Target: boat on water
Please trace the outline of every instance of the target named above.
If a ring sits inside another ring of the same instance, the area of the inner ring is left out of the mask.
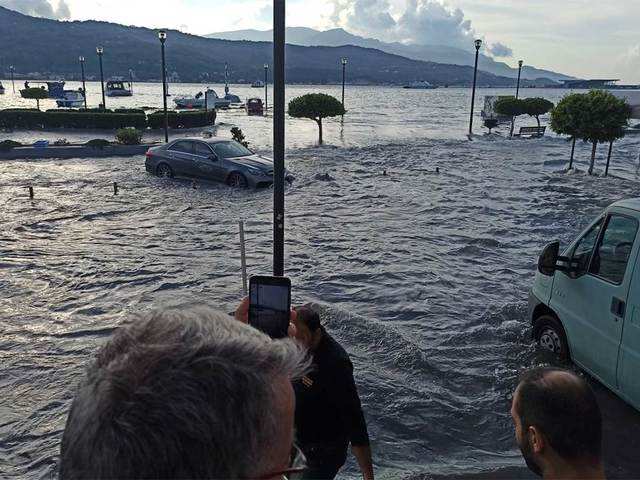
[[[131,87],[131,82],[128,83],[128,86],[126,86],[124,81],[120,78],[114,78],[114,79],[107,81],[105,93],[109,97],[128,97],[134,95]]]
[[[403,86],[403,88],[408,89],[434,89],[438,88],[438,87],[426,81],[415,81]]]
[[[24,99],[24,93],[27,89],[32,88],[41,88],[46,90],[49,98],[58,99],[64,98],[64,87],[65,83],[64,79],[59,81],[33,82],[25,81],[24,86],[25,88],[19,91],[21,95]]]
[[[251,85],[252,88],[264,88],[265,85],[263,81],[258,80],[258,81],[253,82]]]
[[[79,108],[83,107],[85,102],[84,93],[81,89],[77,90],[64,90],[64,98],[56,100],[57,106],[61,108]]]
[[[1,82],[0,83],[0,95],[5,93],[5,89]]]
[[[178,97],[173,100],[177,108],[188,109],[200,109],[205,108],[205,94],[206,96],[206,104],[207,108],[228,108],[232,102],[227,99],[219,97],[217,93],[212,89],[208,88],[205,93],[201,92],[192,97],[186,96]]]

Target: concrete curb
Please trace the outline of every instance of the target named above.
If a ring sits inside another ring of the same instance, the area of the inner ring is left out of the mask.
[[[70,146],[50,146],[43,148],[38,148],[30,146],[26,146],[16,147],[7,151],[0,151],[0,160],[42,159],[60,159],[83,158],[94,158],[118,156],[128,156],[143,155],[150,147],[162,145],[159,143],[151,143],[153,144],[129,145],[119,145],[115,144],[106,146],[100,149],[84,145]]]

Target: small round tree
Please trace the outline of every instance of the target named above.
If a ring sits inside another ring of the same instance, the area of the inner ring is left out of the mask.
[[[26,88],[20,91],[22,97],[28,99],[36,99],[38,111],[40,109],[39,104],[39,100],[49,98],[48,92],[44,88],[32,87],[30,88]]]
[[[554,105],[553,103],[543,98],[539,97],[529,98],[520,100],[522,107],[523,113],[536,118],[537,122],[538,128],[540,128],[540,121],[539,116],[545,114],[549,112],[553,109]]]
[[[489,129],[489,134],[491,134],[492,129],[497,127],[498,125],[498,121],[496,118],[490,117],[486,117],[488,118],[485,118],[483,123],[485,127]]]
[[[295,98],[289,102],[289,116],[296,118],[306,118],[311,119],[317,122],[319,129],[319,144],[323,144],[323,135],[322,122],[323,118],[339,116],[344,115],[346,112],[341,102],[332,96],[325,94],[313,93],[315,94],[306,94],[300,97]]]
[[[624,128],[626,127],[631,114],[631,106],[623,99],[619,99],[609,92],[601,90],[593,90],[586,94],[579,123],[579,137],[586,141],[592,143],[592,150],[589,170],[589,174],[593,174],[597,143],[611,143],[617,139],[625,136]]]
[[[570,158],[569,169],[571,169],[573,164],[576,138],[578,138],[580,133],[580,123],[582,119],[582,113],[585,108],[585,102],[587,98],[585,94],[571,94],[564,97],[551,111],[550,123],[551,127],[556,133],[569,136],[572,142],[572,146]]]
[[[513,97],[507,97],[499,99],[495,102],[494,106],[494,110],[497,114],[505,116],[514,117],[520,116],[525,113],[523,107],[522,101]]]

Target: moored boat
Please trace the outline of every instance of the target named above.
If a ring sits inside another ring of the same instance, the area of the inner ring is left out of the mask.
[[[426,81],[415,81],[403,86],[403,88],[408,89],[434,89],[438,88],[437,86],[433,85]]]
[[[4,94],[5,93],[5,89],[1,82],[0,83],[0,94]]]
[[[64,98],[56,100],[57,106],[63,108],[79,108],[84,106],[84,101],[85,101],[83,92],[80,90],[64,90]]]
[[[200,92],[192,97],[186,96],[178,97],[173,100],[177,108],[192,109],[200,109],[205,108],[205,93]],[[228,108],[232,102],[227,99],[219,97],[217,93],[212,89],[206,89],[206,108]]]
[[[264,88],[265,85],[263,81],[258,80],[258,81],[253,82],[251,85],[252,88]]]
[[[127,88],[124,81],[120,78],[114,78],[114,79],[107,81],[105,93],[109,97],[125,97],[132,96],[133,94],[130,81]]]

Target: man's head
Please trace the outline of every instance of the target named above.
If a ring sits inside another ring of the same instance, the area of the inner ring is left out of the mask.
[[[513,397],[511,413],[515,425],[516,439],[529,468],[540,476],[546,469],[555,467],[554,463],[563,462],[568,465],[599,466],[601,462],[602,418],[594,393],[585,381],[573,373],[565,370],[545,367],[530,370],[523,374]]]
[[[61,479],[101,478],[258,478],[288,468],[293,441],[294,397],[290,381],[301,375],[306,368],[305,355],[291,340],[274,341],[253,328],[232,319],[225,314],[203,308],[156,312],[133,320],[119,329],[100,351],[79,388],[71,408],[62,440],[60,474]]]
[[[310,349],[314,346],[315,341],[321,329],[320,317],[318,313],[312,309],[307,305],[295,308],[296,315],[293,321],[296,328],[295,331],[296,332],[295,337],[301,344]]]

